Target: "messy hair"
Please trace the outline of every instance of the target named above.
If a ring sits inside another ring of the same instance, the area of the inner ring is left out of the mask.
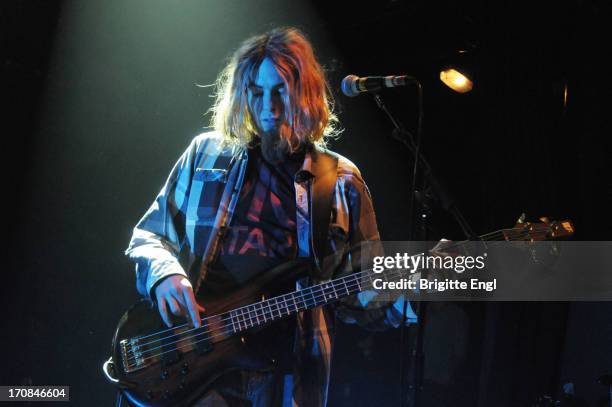
[[[304,144],[313,144],[324,145],[327,138],[339,134],[338,122],[333,110],[333,98],[322,68],[316,59],[311,44],[297,28],[286,27],[275,29],[263,34],[248,39],[236,50],[228,64],[220,74],[216,82],[215,103],[211,109],[212,115],[211,124],[227,141],[244,145],[254,140],[257,135],[257,127],[249,107],[247,91],[249,84],[253,82],[264,59],[269,58],[283,80],[287,91],[283,97],[284,115],[279,132],[282,140],[287,143],[289,151],[294,151]]]

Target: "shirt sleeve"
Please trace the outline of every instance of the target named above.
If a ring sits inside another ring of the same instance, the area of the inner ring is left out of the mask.
[[[378,230],[375,213],[370,193],[358,170],[355,167],[355,171],[345,178],[344,183],[345,202],[347,203],[349,231],[348,260],[352,273],[371,268],[374,257],[384,255],[383,249]],[[356,324],[368,330],[379,331],[393,327],[397,328],[401,324],[404,296],[399,294],[391,296],[388,292],[381,293],[375,290],[367,290],[346,298],[339,302],[336,308],[336,316],[345,323]],[[416,316],[408,302],[407,315],[407,324],[416,322]]]
[[[165,183],[155,200],[133,230],[133,234],[125,254],[135,263],[136,279],[136,285],[138,292],[147,298],[151,298],[153,293],[151,291],[160,280],[171,275],[181,275],[188,277],[186,272],[179,262],[179,255],[181,247],[185,240],[184,223],[184,207],[187,203],[192,178],[196,144],[195,139],[177,161]]]

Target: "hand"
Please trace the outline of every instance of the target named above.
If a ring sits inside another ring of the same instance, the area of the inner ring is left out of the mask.
[[[162,319],[169,328],[173,326],[168,310],[169,309],[174,315],[187,317],[188,315],[195,328],[202,326],[199,313],[204,311],[204,308],[199,305],[195,299],[192,286],[188,279],[181,275],[171,275],[163,280],[156,286],[155,291],[159,312]]]
[[[438,257],[445,262],[448,257],[456,257],[460,255],[456,250],[456,245],[453,241],[442,238],[430,251],[430,255]],[[455,269],[448,269],[444,267],[439,268],[437,266],[436,268],[429,270],[427,275],[429,280],[431,281],[436,278],[440,280],[449,279],[455,279],[457,276]]]
[[[454,242],[443,238],[430,250],[431,255],[441,257],[448,257],[446,256],[454,257],[458,255],[458,253],[447,250],[454,245]]]

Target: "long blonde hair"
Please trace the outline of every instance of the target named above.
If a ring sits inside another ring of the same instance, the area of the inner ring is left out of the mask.
[[[247,87],[253,81],[263,60],[269,58],[285,82],[287,91],[284,98],[285,116],[280,131],[280,136],[287,144],[289,151],[293,151],[303,144],[313,144],[324,145],[326,138],[339,135],[338,122],[333,110],[333,98],[321,66],[316,60],[311,44],[298,29],[289,27],[275,29],[263,34],[248,39],[236,50],[230,61],[217,78],[215,102],[210,111],[212,113],[211,124],[227,141],[244,145],[253,141],[257,134],[257,127],[249,109]]]

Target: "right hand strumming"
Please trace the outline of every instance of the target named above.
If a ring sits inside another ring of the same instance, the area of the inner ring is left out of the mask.
[[[162,280],[155,288],[155,294],[160,315],[165,324],[169,327],[172,327],[172,321],[168,311],[177,316],[181,316],[188,317],[196,328],[201,326],[200,312],[204,312],[204,308],[198,304],[195,298],[192,286],[188,279],[181,275],[172,275]]]

